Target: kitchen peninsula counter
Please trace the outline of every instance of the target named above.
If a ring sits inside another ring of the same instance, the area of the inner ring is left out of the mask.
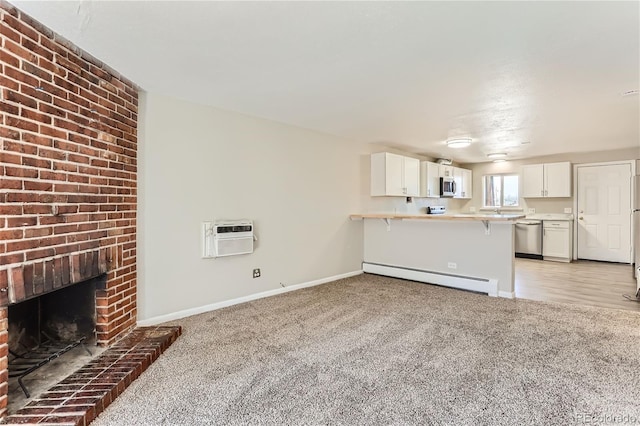
[[[354,214],[350,215],[350,219],[365,219],[369,218],[380,219],[396,219],[419,220],[436,220],[459,221],[478,221],[501,222],[509,221],[509,222],[525,218],[525,214],[408,214],[386,213],[369,213],[367,214]]]
[[[364,241],[363,268],[364,272],[474,291],[494,296],[514,298],[514,226],[516,221],[526,216],[522,214],[443,214],[439,215],[384,213],[351,214],[350,219],[362,221]]]

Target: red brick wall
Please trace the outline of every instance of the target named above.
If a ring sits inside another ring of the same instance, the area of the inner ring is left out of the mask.
[[[93,57],[22,13],[4,0],[0,0],[0,181],[0,416],[6,408],[7,303],[29,296],[64,283],[57,274],[65,268],[67,282],[99,272],[107,272],[107,288],[97,293],[97,339],[100,344],[108,345],[131,329],[136,323],[136,281],[137,119],[138,92],[136,86]],[[84,259],[91,259],[92,266],[83,266]]]

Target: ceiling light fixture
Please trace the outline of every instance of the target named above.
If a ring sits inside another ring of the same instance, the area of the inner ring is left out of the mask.
[[[468,147],[471,143],[472,140],[469,138],[460,138],[456,139],[451,139],[446,141],[447,146],[451,148],[463,148]]]
[[[508,155],[505,153],[491,153],[487,155],[488,158],[493,159],[501,159],[506,157]]]
[[[507,160],[503,158],[504,159],[496,159],[492,161],[495,163],[499,163],[506,162]]]

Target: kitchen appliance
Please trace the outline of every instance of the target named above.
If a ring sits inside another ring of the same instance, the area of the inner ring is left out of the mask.
[[[633,202],[634,207],[632,211],[633,219],[634,252],[635,253],[634,260],[634,272],[636,280],[636,299],[640,299],[640,174],[634,177],[633,185],[634,189],[634,198]]]
[[[443,214],[447,211],[446,210],[445,206],[428,206],[427,209],[427,214],[433,214],[431,215],[438,214]]]
[[[542,221],[540,220],[522,219],[517,221],[515,225],[515,257],[542,259]]]
[[[454,197],[456,190],[456,183],[453,177],[440,177],[440,197]]]

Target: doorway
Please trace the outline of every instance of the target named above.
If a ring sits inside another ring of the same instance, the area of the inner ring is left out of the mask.
[[[581,259],[623,263],[631,263],[632,246],[631,237],[631,180],[633,173],[633,162],[608,163],[583,164],[576,166],[576,210],[577,214],[576,227],[576,238],[577,258]]]

